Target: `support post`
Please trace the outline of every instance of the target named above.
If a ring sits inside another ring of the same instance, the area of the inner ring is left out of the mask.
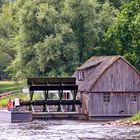
[[[33,97],[34,93],[34,91],[29,91],[29,98],[30,102],[29,111],[31,111],[35,112],[34,108],[32,104]]]
[[[73,94],[73,98],[74,102],[72,106],[72,110],[73,112],[76,111],[76,107],[75,103],[77,94],[76,90],[74,90],[72,96]]]
[[[64,112],[63,106],[61,105],[61,101],[63,97],[63,90],[62,90],[58,92],[59,96],[59,103],[57,112]]]
[[[47,91],[45,90],[43,94],[43,97],[45,101],[46,102],[48,98],[48,89]],[[43,112],[47,112],[45,111],[50,112],[48,107],[46,103],[43,107]]]

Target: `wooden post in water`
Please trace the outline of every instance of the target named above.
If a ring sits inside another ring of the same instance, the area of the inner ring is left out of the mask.
[[[33,111],[34,113],[34,108],[32,104],[33,97],[34,93],[34,91],[29,91],[29,101],[30,99],[29,111]]]
[[[48,98],[48,89],[47,91],[45,90],[43,94],[45,102],[44,106],[43,107],[43,112],[49,112],[49,111],[48,107],[46,103]]]

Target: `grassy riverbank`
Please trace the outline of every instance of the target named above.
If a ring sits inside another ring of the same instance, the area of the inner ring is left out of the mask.
[[[5,97],[4,96],[1,100],[0,98],[0,107],[5,107],[7,103],[7,101],[10,99],[8,98],[14,99],[15,97],[23,99],[26,99],[27,97],[27,95],[21,93],[22,86],[23,88],[25,84],[23,82],[11,81],[0,81],[0,94],[2,94],[7,92],[14,93],[12,95]]]
[[[27,94],[21,92],[23,91],[21,91],[22,89],[26,84],[24,82],[10,81],[0,81],[0,94],[1,94],[9,92],[14,93],[9,96],[4,96],[4,97],[0,99],[0,108],[5,107],[9,99],[19,98],[24,100],[28,100]],[[41,99],[42,96],[39,94],[34,94],[34,98],[32,99]]]
[[[12,81],[0,81],[0,95],[1,93],[10,92],[17,93],[21,92],[21,88],[23,87],[23,83],[22,82]]]
[[[129,119],[129,120],[134,121],[140,120],[140,111],[139,113],[134,115],[134,116]]]
[[[107,123],[113,125],[140,125],[140,112],[138,112],[138,113],[133,116],[133,117],[125,119],[118,120],[111,122]]]

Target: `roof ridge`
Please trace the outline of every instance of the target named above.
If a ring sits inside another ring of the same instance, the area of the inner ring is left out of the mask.
[[[108,56],[94,56],[90,58],[83,64],[79,67],[78,66],[77,70],[83,70],[89,68],[93,66],[97,66],[99,64],[105,60],[103,59],[110,58],[108,57],[113,58],[111,57],[115,58],[113,57],[118,58],[122,57],[119,55],[118,55],[112,55]],[[87,65],[87,66],[86,67],[86,65]]]

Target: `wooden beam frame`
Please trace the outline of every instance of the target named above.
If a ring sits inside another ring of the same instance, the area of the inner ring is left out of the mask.
[[[65,112],[65,106],[69,106],[70,108],[70,110],[68,111],[76,112],[76,105],[80,105],[82,104],[81,101],[76,99],[78,87],[78,85],[76,85],[76,79],[75,77],[71,77],[61,78],[53,77],[55,78],[28,78],[27,83],[29,87],[29,101],[24,102],[25,101],[21,102],[22,107],[24,105],[29,106],[31,111],[35,112],[36,107],[39,106],[43,106],[42,112],[50,112],[50,110],[49,106],[57,106],[55,111],[60,112]],[[34,91],[43,91],[43,93],[41,92],[38,94],[42,94],[43,99],[41,100],[35,100],[33,99],[34,93]],[[48,91],[56,91],[57,99],[52,99],[52,100],[48,98],[50,94],[54,93]],[[68,98],[65,98],[65,92],[63,91],[68,91],[69,93],[69,97],[70,97],[71,94],[71,98],[68,99]]]
[[[39,91],[52,90],[78,90],[78,85],[39,85],[41,86],[35,85],[37,86],[31,86],[29,87],[29,91]]]

